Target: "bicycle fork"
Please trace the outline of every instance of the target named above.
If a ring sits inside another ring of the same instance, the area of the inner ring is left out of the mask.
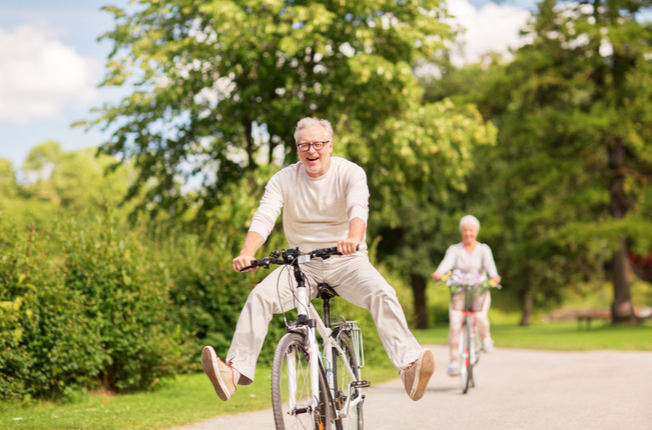
[[[475,337],[474,314],[470,312],[464,312],[464,323],[461,331],[463,331],[468,328],[468,334],[463,332],[460,341],[460,349],[462,352],[461,356],[460,371],[462,372],[466,372],[467,362],[470,362],[473,366],[477,361],[477,356],[475,348]],[[468,343],[469,347],[467,350],[462,339],[468,335]]]
[[[310,377],[312,400],[309,410],[300,410],[296,408],[297,389],[298,385],[296,368],[297,366],[296,356],[294,351],[289,351],[286,356],[287,369],[288,375],[288,398],[289,410],[296,414],[316,411],[319,404],[320,391],[319,370],[319,361],[312,358],[320,356],[314,328],[308,327],[306,334],[308,354],[309,354]]]

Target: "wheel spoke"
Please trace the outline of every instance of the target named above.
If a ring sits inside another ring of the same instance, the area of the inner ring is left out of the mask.
[[[340,412],[340,419],[336,421],[336,426],[338,430],[362,430],[363,426],[362,409],[362,405],[359,398],[360,394],[360,390],[350,385],[355,381],[360,379],[360,375],[356,356],[348,335],[344,334],[340,338],[340,344],[343,354],[338,354],[334,351],[336,358],[334,368],[337,380],[335,405]]]
[[[327,425],[320,426],[320,424],[326,424],[324,416],[328,414],[324,405],[325,399],[323,395],[317,404],[317,409],[313,405],[309,363],[308,355],[304,349],[302,336],[298,334],[288,334],[282,338],[278,345],[274,360],[272,374],[272,401],[276,426],[277,430],[318,430],[331,428]],[[325,383],[321,382],[321,392],[324,393]]]

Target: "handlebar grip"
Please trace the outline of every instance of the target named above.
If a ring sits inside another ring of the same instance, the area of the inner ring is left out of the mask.
[[[238,271],[241,272],[254,268],[260,267],[269,264],[269,257],[264,258],[252,260],[250,265],[243,268]]]

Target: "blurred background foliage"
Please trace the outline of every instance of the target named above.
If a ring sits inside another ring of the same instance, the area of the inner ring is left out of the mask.
[[[455,35],[445,22],[446,10],[440,1],[252,1],[139,0],[130,13],[108,6],[116,21],[116,29],[102,37],[114,43],[104,86],[126,86],[133,91],[119,103],[96,108],[94,118],[78,125],[114,130],[111,139],[99,148],[68,152],[52,141],[35,146],[20,170],[0,159],[0,398],[65,397],[80,390],[102,389],[117,392],[151,388],[164,376],[196,370],[202,345],[211,344],[224,357],[242,306],[253,285],[266,274],[242,275],[230,269],[268,179],[283,166],[296,161],[293,133],[297,120],[306,115],[328,118],[333,124],[335,154],[356,162],[366,170],[371,193],[368,237],[372,259],[396,290],[414,328],[447,322],[448,293],[429,279],[449,245],[460,241],[458,222],[463,215],[473,213],[482,223],[479,240],[492,246],[505,289],[493,295],[492,318],[523,324],[559,306],[612,308],[615,321],[634,322],[635,308],[652,305],[652,195],[647,183],[652,173],[651,25],[637,21],[637,12],[650,6],[646,1],[575,3],[541,2],[525,32],[529,41],[508,60],[491,54],[478,64],[454,66],[448,53]],[[366,356],[373,363],[388,364],[369,313],[339,300],[332,311],[358,320],[364,331]],[[274,319],[260,361],[268,360],[283,329],[281,317]],[[263,250],[287,247],[279,222]],[[427,64],[434,73],[418,73]]]

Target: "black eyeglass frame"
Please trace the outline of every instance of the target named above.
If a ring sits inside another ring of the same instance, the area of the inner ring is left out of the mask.
[[[331,142],[329,139],[328,141],[308,142],[300,143],[296,145],[302,153],[303,152],[307,152],[309,151],[311,146],[317,151],[319,152],[323,149],[325,145]],[[321,145],[318,149],[317,145]],[[304,148],[305,145],[305,150]]]

